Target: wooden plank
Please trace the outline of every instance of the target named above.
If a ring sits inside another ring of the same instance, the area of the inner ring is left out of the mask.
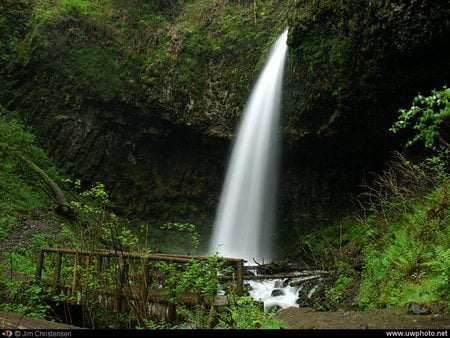
[[[176,305],[173,303],[169,303],[168,306],[167,315],[168,315],[167,319],[168,323],[174,323],[176,320],[177,315],[176,312]]]
[[[0,311],[0,329],[22,329],[20,330],[28,329],[52,329],[56,330],[61,329],[80,329],[80,327],[75,326],[62,323],[58,323],[40,319],[33,318],[26,316],[10,312],[6,312]]]
[[[162,261],[184,262],[188,262],[194,259],[208,259],[208,256],[191,256],[187,255],[167,254],[155,254],[137,253],[122,251],[100,250],[80,250],[60,248],[41,248],[45,252],[55,252],[71,254],[88,255],[99,255],[105,257],[123,257],[140,259],[141,258],[148,258],[149,260]],[[226,261],[233,262],[244,261],[241,259],[223,257],[218,258]]]
[[[86,258],[86,267],[88,270],[91,264],[92,256],[92,255],[88,255]]]
[[[326,276],[330,274],[331,273],[323,271],[320,271],[316,272],[294,273],[279,274],[269,275],[246,275],[242,278],[245,280],[252,280],[271,279],[295,278],[309,277],[318,275],[322,276]],[[222,276],[221,279],[226,280],[230,280],[234,277],[230,276]]]

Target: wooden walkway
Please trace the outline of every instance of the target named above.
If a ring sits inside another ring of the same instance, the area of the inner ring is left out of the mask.
[[[0,311],[0,329],[53,329],[57,330],[64,329],[80,329],[79,327],[61,323],[58,323],[41,319],[38,319],[9,312],[4,312]]]

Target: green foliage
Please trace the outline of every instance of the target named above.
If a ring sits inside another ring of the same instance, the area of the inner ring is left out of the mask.
[[[16,113],[8,111],[4,107],[0,105],[0,216],[0,239],[4,238],[15,228],[20,225],[19,215],[31,215],[39,210],[43,210],[56,205],[51,198],[52,194],[44,182],[43,183],[22,159],[22,157],[26,157],[36,163],[48,173],[53,179],[58,180],[60,176],[60,172],[56,168],[45,152],[39,146],[33,134],[28,131],[25,127],[18,119]]]
[[[390,129],[391,132],[396,133],[404,129],[412,128],[414,132],[413,138],[407,141],[406,146],[410,146],[419,141],[423,142],[425,147],[437,151],[442,150],[443,146],[448,152],[450,139],[448,135],[449,131],[448,127],[450,115],[450,89],[444,86],[442,90],[432,90],[431,95],[427,96],[418,95],[414,98],[412,106],[408,109],[400,109],[398,119]]]
[[[228,296],[229,302],[222,306],[216,306],[215,301],[219,288],[219,276],[233,273],[233,267],[224,267],[224,263],[217,255],[209,257],[205,260],[193,260],[184,264],[160,262],[155,267],[160,270],[164,278],[163,288],[171,303],[177,304],[177,314],[183,317],[183,321],[174,328],[183,328],[187,326],[197,329],[223,328],[232,329],[253,329],[257,328],[270,329],[287,328],[286,324],[280,320],[273,319],[273,314],[266,313],[260,303],[256,303],[248,296],[235,297],[233,290]],[[197,304],[193,306],[186,306],[179,302],[179,298],[187,293],[195,294],[198,298]],[[167,324],[152,320],[145,323],[147,328],[167,328]]]
[[[198,249],[200,244],[200,237],[195,225],[190,223],[180,223],[174,222],[176,223],[166,223],[161,226],[161,229],[166,230],[172,230],[178,232],[183,232],[187,233],[190,239],[190,242],[194,250]],[[188,250],[190,246],[185,246],[185,249]],[[174,238],[176,234],[172,237],[173,241],[176,238]]]
[[[332,271],[332,276],[316,291],[317,297],[313,304],[319,310],[333,310],[342,306],[351,306],[347,300],[356,301],[362,309],[392,306],[402,306],[410,302],[415,302],[426,305],[448,306],[450,291],[448,286],[450,263],[448,259],[450,238],[450,204],[449,177],[442,164],[441,160],[429,159],[419,164],[413,164],[398,153],[396,158],[382,175],[377,176],[373,186],[367,187],[367,192],[362,196],[370,201],[358,218],[349,218],[302,236],[298,243],[299,256],[309,258],[314,265]]]
[[[424,304],[439,304],[448,302],[450,292],[448,285],[450,264],[448,244],[450,240],[449,220],[450,214],[448,185],[449,177],[446,168],[448,149],[447,141],[450,91],[445,87],[441,90],[433,90],[431,95],[427,97],[420,95],[414,98],[411,108],[400,110],[400,116],[390,130],[395,133],[405,129],[412,129],[415,134],[405,145],[410,146],[418,142],[423,142],[424,146],[434,151],[435,156],[427,158],[422,164],[415,165],[403,160],[401,165],[388,171],[378,179],[379,184],[377,201],[379,209],[373,213],[383,217],[374,217],[368,221],[371,228],[384,227],[385,231],[379,233],[375,242],[364,249],[365,261],[359,299],[360,305],[367,308],[385,306],[400,306],[412,301]]]
[[[371,229],[370,225],[353,216],[350,216],[339,220],[327,226],[302,235],[297,242],[295,247],[298,251],[296,255],[302,257],[315,267],[335,270],[337,274],[351,274],[352,267],[358,267],[361,263],[359,253],[366,244],[372,241],[376,233],[376,229]]]
[[[337,307],[340,303],[342,303],[344,296],[348,291],[348,287],[353,280],[350,277],[346,276],[339,276],[336,281],[334,286],[326,291],[326,296],[328,297],[329,301],[329,302],[333,307]]]
[[[313,301],[313,305],[316,310],[323,311],[332,311],[336,310],[341,307],[347,307],[351,304],[345,304],[347,298],[351,297],[354,292],[355,291],[350,289],[352,282],[354,281],[353,278],[348,275],[344,274],[340,274],[332,280],[327,283],[319,284],[318,289],[316,289],[315,293],[321,295],[318,297],[314,297]],[[350,275],[355,275],[353,270]],[[337,268],[338,273],[342,273]]]
[[[206,95],[219,95],[215,89],[210,93],[212,83],[219,82],[223,85],[220,92],[227,92],[222,101],[231,108],[215,112],[225,115],[216,120],[222,124],[229,124],[225,114],[235,118],[244,103],[242,92],[246,92],[260,68],[260,60],[275,36],[281,32],[285,25],[281,16],[282,1],[259,0],[256,9],[252,4],[219,0],[173,1],[168,4],[161,2],[130,1],[120,2],[113,0],[98,1],[70,0],[58,1],[40,0],[31,2],[28,6],[30,15],[25,17],[21,34],[15,34],[6,42],[2,58],[4,66],[0,72],[0,85],[4,81],[5,92],[0,92],[0,99],[4,98],[20,107],[24,114],[42,117],[63,112],[71,116],[84,113],[85,105],[103,105],[112,102],[129,105],[147,113],[151,112],[155,105],[169,108],[164,111],[175,122],[197,123],[198,119],[210,119],[197,104]],[[1,17],[5,19],[4,32],[14,31],[12,27],[17,19],[7,10]],[[246,58],[239,58],[239,50],[245,50]],[[23,80],[15,87],[18,73]],[[192,109],[186,108],[190,102],[196,102]],[[231,127],[221,125],[219,129]],[[8,9],[14,5],[8,4]]]
[[[119,267],[116,261],[112,261],[110,266],[99,273],[94,266],[85,267],[87,266],[73,266],[69,267],[70,274],[73,274],[75,270],[79,270],[80,280],[82,287],[79,294],[72,295],[72,299],[82,295],[86,301],[86,306],[84,307],[85,315],[90,327],[95,328],[103,328],[112,325],[123,325],[117,316],[108,309],[107,301],[100,295],[110,294],[114,294],[116,287],[115,283],[110,281],[116,281]]]
[[[158,320],[155,320],[150,318],[143,320],[143,327],[139,326],[138,325],[137,329],[143,329],[141,328],[150,329],[157,330],[155,329],[165,330],[170,328],[170,326],[163,317]]]
[[[5,215],[0,217],[0,242],[4,242],[5,239],[9,236],[11,232],[19,226],[20,222],[16,217],[7,214]]]
[[[191,292],[197,295],[201,304],[213,301],[216,296],[219,289],[219,273],[226,273],[229,269],[224,269],[224,261],[220,260],[218,256],[210,256],[204,261],[193,259],[188,263],[182,265],[174,263],[161,262],[156,265],[162,271],[165,276],[165,292],[170,298],[171,302],[176,303],[179,295],[185,292]]]
[[[430,0],[406,3],[401,1],[393,1],[388,4],[380,1],[367,1],[288,0],[286,13],[289,29],[290,67],[289,87],[295,102],[292,107],[288,107],[285,120],[285,125],[288,132],[300,137],[305,133],[336,133],[335,127],[327,130],[333,124],[339,130],[350,123],[353,129],[352,137],[356,139],[359,130],[363,132],[362,139],[367,139],[367,132],[374,132],[374,136],[385,132],[387,117],[380,115],[380,111],[388,113],[398,108],[399,99],[408,92],[415,91],[417,84],[426,86],[424,79],[433,73],[436,80],[446,81],[448,73],[442,71],[447,66],[434,64],[434,60],[440,60],[440,53],[447,53],[444,41],[450,29],[450,23],[445,19],[450,10],[448,2],[440,3]],[[436,54],[432,56],[432,48],[436,48]],[[422,64],[420,69],[410,66]],[[367,118],[360,120],[361,113]]]
[[[189,307],[181,305],[177,307],[177,314],[183,318],[182,323],[175,325],[175,329],[179,328],[182,329],[188,328],[193,329],[210,329],[214,327],[216,320],[216,315],[213,306],[208,307],[204,305],[196,305]]]
[[[52,3],[48,1],[44,0],[39,0],[36,7],[35,11],[36,19],[50,21],[59,19],[58,16],[68,15],[72,12],[79,12],[83,14],[88,14],[98,8],[98,3],[87,0],[63,0],[56,3]]]
[[[229,304],[215,308],[214,306],[208,308],[203,305],[196,305],[192,307],[180,306],[177,307],[177,313],[183,317],[183,322],[172,327],[168,326],[166,322],[160,321],[160,322],[152,320],[147,322],[145,327],[153,329],[166,329],[170,328],[175,329],[271,329],[288,329],[290,328],[284,321],[274,318],[274,314],[264,311],[263,307],[261,302],[256,302],[250,297],[246,296],[242,296],[238,298],[234,295],[230,295],[230,300]]]
[[[120,250],[128,250],[139,242],[137,235],[133,230],[128,220],[122,217],[117,216],[113,211],[109,210],[110,200],[104,184],[98,182],[86,190],[82,190],[81,181],[77,180],[65,179],[65,183],[73,184],[74,188],[79,191],[78,199],[72,200],[69,204],[73,210],[77,212],[79,225],[82,233],[80,237],[87,242],[84,245],[89,248],[96,247],[99,243]]]
[[[448,284],[450,262],[448,258],[448,245],[450,238],[450,231],[447,225],[450,213],[449,203],[448,178],[441,175],[442,179],[428,193],[424,193],[423,198],[413,200],[409,199],[404,201],[409,205],[409,209],[403,209],[403,213],[398,214],[399,210],[395,208],[395,214],[385,213],[383,218],[373,218],[370,222],[371,227],[384,227],[385,231],[380,233],[372,244],[364,248],[365,259],[359,296],[360,305],[365,308],[389,306],[400,306],[410,302],[441,304],[450,298]],[[381,225],[379,221],[388,222],[389,226]]]
[[[31,284],[27,282],[6,281],[4,286],[7,290],[7,296],[9,300],[9,303],[0,304],[0,309],[7,312],[11,312],[35,318],[43,319],[47,316],[51,306],[47,304],[45,300],[49,297],[43,290],[42,286],[35,284]]]
[[[2,259],[0,269],[3,273],[0,277],[0,281],[5,298],[1,305],[2,309],[38,318],[42,318],[48,314],[49,306],[45,301],[47,296],[40,285],[30,285],[27,281],[34,278],[36,266],[36,255],[40,247],[47,246],[70,245],[74,238],[72,233],[64,226],[59,227],[60,218],[51,211],[55,204],[47,187],[22,159],[27,158],[38,164],[40,168],[45,168],[45,172],[55,180],[58,180],[61,174],[56,168],[45,152],[39,146],[33,134],[19,121],[17,113],[8,111],[0,104],[0,240],[3,244],[1,253]],[[25,226],[22,219],[34,219],[36,223],[27,232],[20,228]],[[38,228],[43,225],[49,232],[32,232],[33,227]],[[62,230],[56,237],[55,232],[58,228]],[[19,281],[14,280],[13,276],[19,276]],[[16,236],[17,232],[21,233],[20,237]]]
[[[219,318],[218,328],[235,329],[287,329],[289,328],[287,324],[280,320],[273,318],[273,314],[266,312],[262,309],[262,304],[258,304],[250,297],[243,296],[236,299],[231,298],[231,303],[228,307],[224,309],[224,313]]]

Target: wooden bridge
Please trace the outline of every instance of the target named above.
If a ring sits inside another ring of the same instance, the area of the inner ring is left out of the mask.
[[[166,275],[157,264],[163,263],[174,264],[181,268],[189,263],[197,261],[202,261],[208,264],[208,257],[167,254],[151,254],[104,250],[79,250],[55,248],[43,248],[39,251],[36,273],[36,282],[40,283],[55,296],[66,296],[72,303],[88,307],[99,306],[117,313],[128,311],[141,315],[155,314],[155,309],[159,309],[157,316],[164,317],[171,323],[177,318],[175,304],[193,305],[206,301],[197,293],[187,290],[176,295],[170,293],[172,285],[167,285]],[[218,277],[220,282],[225,284],[237,295],[243,295],[244,261],[240,259],[219,257],[218,260],[222,262],[224,267],[229,267],[232,272]],[[227,300],[217,295],[215,303],[225,302]]]

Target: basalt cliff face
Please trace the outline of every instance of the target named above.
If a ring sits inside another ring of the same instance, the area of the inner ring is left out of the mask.
[[[288,223],[295,224],[303,212],[322,222],[323,217],[335,208],[327,209],[322,206],[341,206],[343,211],[360,191],[357,187],[365,181],[370,182],[372,172],[381,172],[393,149],[399,149],[407,134],[397,138],[388,131],[397,117],[399,109],[410,107],[412,100],[418,93],[429,94],[431,89],[439,88],[448,83],[450,72],[450,45],[448,41],[450,4],[431,1],[323,1],[289,0],[287,14],[289,29],[290,62],[287,72],[286,99],[284,131],[286,141],[285,172],[287,176],[282,196]],[[288,190],[293,182],[296,190]]]
[[[118,209],[127,215],[149,221],[156,225],[175,221],[196,223],[205,235],[209,234],[222,184],[233,134],[250,91],[272,43],[285,27],[289,25],[289,60],[286,70],[283,109],[283,147],[280,195],[280,238],[285,233],[325,224],[341,212],[352,207],[351,200],[363,178],[371,171],[381,170],[389,152],[399,144],[388,132],[399,108],[408,106],[415,95],[445,84],[450,75],[449,28],[449,3],[430,1],[354,1],[350,4],[344,1],[237,1],[106,1],[95,4],[85,1],[53,2],[23,0],[2,2],[0,32],[5,38],[1,43],[0,99],[7,108],[19,111],[33,128],[51,154],[70,175],[87,183],[99,181],[106,185]]]

